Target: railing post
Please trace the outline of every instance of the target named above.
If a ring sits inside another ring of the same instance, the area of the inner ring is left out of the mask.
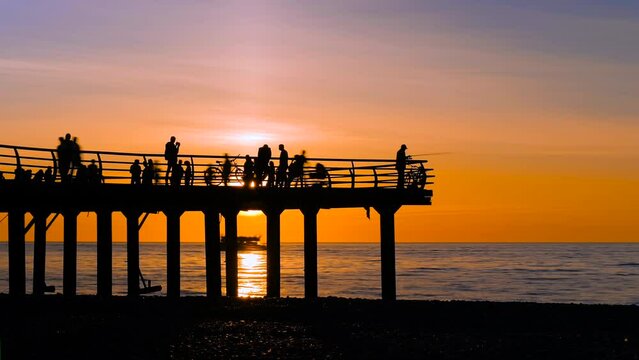
[[[164,212],[167,219],[167,297],[176,299],[180,297],[180,218],[182,214],[182,211],[176,210],[168,210]]]
[[[9,241],[8,245],[9,261],[9,295],[19,297],[25,295],[26,288],[25,240],[25,211],[21,209],[14,209],[9,211],[8,218],[8,231]]]
[[[380,214],[380,234],[381,264],[381,273],[382,299],[388,301],[392,301],[396,299],[396,280],[395,257],[395,232],[394,215],[399,208],[397,205],[383,205],[374,208]]]
[[[226,269],[226,297],[238,297],[238,255],[237,232],[237,216],[240,210],[236,209],[226,209],[223,213],[225,221],[225,241],[226,249],[225,247]]]
[[[33,295],[43,295],[45,291],[45,285],[46,249],[47,219],[50,213],[42,211],[43,212],[36,212],[32,213],[34,220],[34,245],[33,268]]]
[[[102,298],[109,298],[112,294],[112,210],[101,209],[97,211],[97,295]]]
[[[77,275],[77,217],[79,212],[75,210],[67,210],[62,213],[63,217],[64,234],[63,253],[63,295],[66,297],[72,297],[76,295]]]
[[[304,267],[305,289],[304,296],[308,299],[314,299],[318,297],[318,286],[317,263],[317,215],[319,211],[319,207],[307,207],[301,209],[304,216]]]
[[[205,223],[205,251],[206,273],[206,289],[207,297],[214,299],[221,298],[221,265],[220,242],[220,227],[219,210],[215,209],[208,209],[204,211]]]
[[[271,207],[263,211],[267,218],[267,297],[280,297],[280,276],[281,272],[280,265],[280,216],[283,210],[284,209]]]
[[[355,188],[355,166],[353,161],[351,161],[351,169],[349,170],[351,174],[351,188]]]
[[[135,210],[130,210],[123,213],[126,218],[127,238],[127,296],[134,298],[139,296],[139,277],[140,273],[139,258],[139,218],[142,212]]]

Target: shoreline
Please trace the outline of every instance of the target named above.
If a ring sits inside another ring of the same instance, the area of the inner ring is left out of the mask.
[[[639,307],[632,305],[602,305],[534,303],[400,300],[395,302],[327,297],[311,301],[297,298],[267,299],[221,299],[215,302],[203,297],[184,297],[176,301],[161,297],[145,297],[134,300],[119,296],[104,302],[93,296],[81,296],[68,300],[56,295],[39,298],[27,296],[19,301],[0,294],[0,336],[2,343],[3,359],[48,357],[73,359],[90,358],[150,359],[229,358],[430,358],[434,359],[503,358],[542,358],[575,359],[638,358],[639,352]]]

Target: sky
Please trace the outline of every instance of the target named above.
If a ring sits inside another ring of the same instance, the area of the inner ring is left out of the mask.
[[[504,0],[388,1],[206,1],[202,0],[76,1],[0,1],[0,143],[52,147],[66,131],[78,136],[84,149],[161,152],[169,136],[176,135],[185,153],[255,153],[260,145],[285,143],[291,153],[306,149],[310,157],[392,157],[404,142],[412,154],[445,153],[427,157],[436,174],[432,207],[403,207],[396,215],[397,241],[638,241],[639,176],[639,3],[635,1]],[[379,241],[378,217],[366,218],[363,209],[320,211],[318,241]],[[289,210],[282,216],[282,241],[302,241],[302,214]],[[183,242],[203,240],[203,216],[189,213],[182,217]],[[165,219],[153,214],[141,232],[142,241],[164,241]],[[240,216],[239,235],[265,235],[265,216]],[[80,216],[80,240],[95,239],[95,214]],[[123,218],[116,214],[116,239],[124,240]],[[51,228],[50,239],[62,239],[61,221]],[[6,239],[6,223],[1,223],[0,240]]]

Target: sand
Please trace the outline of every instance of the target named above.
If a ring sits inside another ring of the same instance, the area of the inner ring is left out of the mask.
[[[390,303],[374,300],[324,298],[313,301],[298,299],[248,299],[211,301],[201,297],[182,298],[177,302],[157,297],[147,297],[134,301],[124,298],[114,298],[107,302],[86,295],[66,302],[61,296],[15,299],[0,295],[0,338],[2,342],[2,359],[215,359],[256,358],[279,359],[398,359],[639,359],[639,308],[634,306],[475,302],[401,301]]]

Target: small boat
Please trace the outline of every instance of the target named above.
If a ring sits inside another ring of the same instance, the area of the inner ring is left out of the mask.
[[[238,251],[253,251],[266,250],[266,246],[259,244],[261,236],[237,236],[238,247]],[[226,251],[226,237],[222,235],[220,245],[222,251]]]

